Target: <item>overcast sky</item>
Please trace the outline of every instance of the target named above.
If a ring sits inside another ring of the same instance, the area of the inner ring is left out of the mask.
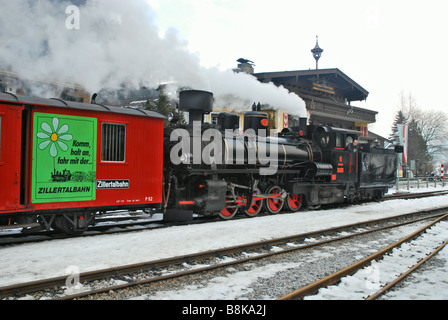
[[[448,70],[447,54],[448,44],[447,29],[448,0],[417,1],[413,0],[361,1],[357,0],[323,0],[317,1],[275,0],[147,0],[155,12],[155,21],[162,36],[168,28],[176,29],[180,38],[188,42],[189,50],[199,55],[201,64],[206,67],[216,67],[227,69],[236,67],[236,60],[242,57],[252,60],[256,63],[255,72],[302,70],[316,67],[310,50],[315,46],[316,34],[324,51],[319,64],[319,68],[338,68],[370,93],[366,102],[355,102],[356,106],[378,111],[377,124],[370,129],[387,136],[400,100],[401,92],[413,95],[421,108],[445,110],[447,82],[445,75]]]

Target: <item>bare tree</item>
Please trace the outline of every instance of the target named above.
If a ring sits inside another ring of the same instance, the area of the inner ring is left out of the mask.
[[[432,110],[423,110],[418,107],[416,100],[410,92],[407,96],[401,92],[401,102],[400,109],[397,114],[392,130],[393,135],[396,130],[396,125],[400,123],[407,123],[409,127],[408,150],[408,158],[412,160],[417,160],[418,164],[418,171],[430,172],[433,167],[433,160],[441,158],[448,150],[448,146],[446,142],[446,138],[448,133],[448,116],[445,112]]]
[[[421,131],[421,135],[428,148],[428,153],[435,157],[439,157],[444,153],[448,151],[446,142],[446,138],[448,133],[448,116],[445,112],[439,111],[429,110],[421,113],[417,120],[417,126]]]

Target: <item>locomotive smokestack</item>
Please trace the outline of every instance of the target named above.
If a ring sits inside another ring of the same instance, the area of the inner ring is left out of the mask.
[[[189,125],[192,126],[194,121],[199,121],[203,124],[203,115],[208,114],[213,111],[213,95],[211,92],[195,90],[180,91],[179,104],[179,110],[189,112]]]

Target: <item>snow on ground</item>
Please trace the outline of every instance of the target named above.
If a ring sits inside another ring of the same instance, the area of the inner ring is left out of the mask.
[[[69,275],[75,270],[83,272],[183,255],[267,239],[315,231],[322,229],[411,212],[421,209],[432,209],[448,206],[448,195],[428,198],[409,200],[395,200],[378,203],[355,205],[348,208],[300,212],[293,214],[273,215],[248,219],[187,226],[179,226],[161,229],[149,230],[120,234],[46,241],[38,243],[9,246],[0,248],[0,287],[17,283]],[[232,299],[232,295],[226,295],[224,290],[232,284],[239,285],[244,281],[250,281],[252,277],[268,277],[276,272],[275,266],[267,266],[244,274],[243,278],[236,276],[230,283],[228,279],[216,279],[214,285],[223,288],[221,292],[210,289],[209,299]],[[429,191],[433,188],[425,188],[418,191]],[[289,267],[285,265],[276,267],[285,268]],[[434,189],[441,190],[441,186]]]
[[[369,266],[362,269],[353,275],[344,277],[339,284],[321,289],[318,294],[305,298],[313,300],[345,299],[349,300],[362,299],[378,291],[381,287],[394,280],[396,277],[405,272],[411,267],[415,265],[429,253],[443,243],[448,239],[448,222],[444,221],[432,227],[425,233],[412,242],[402,244],[401,246],[392,250],[392,252],[379,261],[373,261]],[[431,272],[419,272],[425,265],[421,266],[410,278],[403,281],[405,288],[398,291],[392,291],[387,293],[383,298],[388,299],[395,299],[444,300],[448,299],[448,273],[446,266],[448,263],[448,249],[446,246],[434,259],[444,260],[443,263],[431,268]]]

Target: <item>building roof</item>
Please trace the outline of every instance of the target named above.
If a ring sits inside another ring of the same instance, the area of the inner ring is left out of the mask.
[[[301,87],[311,89],[344,98],[349,102],[352,101],[364,101],[370,93],[336,67],[332,69],[304,70],[291,71],[258,73],[254,74],[260,81],[265,82],[271,81],[275,83],[290,86]]]

